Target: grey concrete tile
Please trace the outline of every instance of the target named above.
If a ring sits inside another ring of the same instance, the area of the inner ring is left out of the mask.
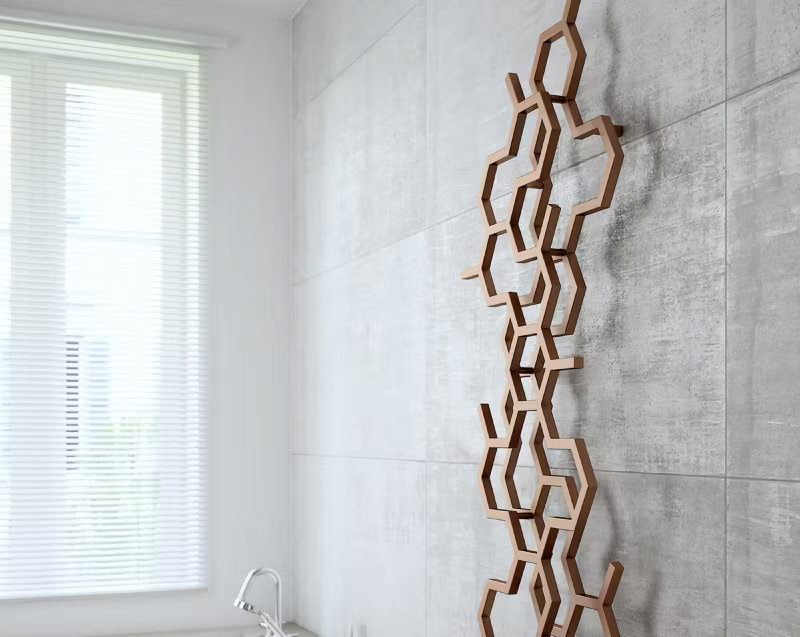
[[[425,459],[426,328],[425,305],[426,271],[421,267],[426,255],[426,236],[418,234],[295,287],[295,332],[300,335],[295,344],[295,395],[294,448],[296,452],[411,459]]]
[[[596,469],[723,475],[725,463],[724,402],[724,110],[721,106],[627,145],[626,160],[613,209],[587,219],[579,254],[588,290],[575,338],[558,339],[560,354],[585,356],[585,370],[562,373],[554,399],[555,411],[563,436],[586,438]],[[475,212],[430,229],[431,282],[428,299],[428,374],[430,391],[427,398],[428,459],[477,462],[483,449],[476,405],[487,401],[499,416],[505,382],[500,341],[504,310],[486,308],[477,281],[463,282],[457,278],[461,269],[478,261],[482,229]],[[595,193],[603,167],[599,158],[558,174],[552,200],[566,210]],[[504,241],[496,258],[503,290],[529,291],[530,274],[506,267],[511,258]],[[568,215],[564,213],[559,234],[563,234]],[[562,298],[562,308],[569,289],[565,283]]]
[[[575,337],[558,339],[561,356],[579,355],[585,358],[584,370],[562,373],[554,398],[556,418],[564,437],[585,438],[596,469],[722,476],[725,467],[724,276],[725,261],[724,150],[724,108],[718,107],[669,127],[627,146],[625,163],[612,210],[588,218],[578,254],[588,289]],[[595,192],[602,165],[594,159],[560,175],[552,198],[566,209]]]
[[[724,480],[636,474],[598,474],[600,488],[578,558],[586,591],[595,594],[600,590],[609,561],[620,560],[626,568],[614,607],[622,634],[655,637],[672,637],[678,634],[718,637],[724,630]],[[429,635],[479,635],[476,615],[486,578],[506,576],[511,556],[510,539],[503,523],[485,519],[477,485],[478,466],[472,465],[428,463],[427,549],[429,598],[426,623]],[[499,635],[526,634],[535,621],[526,587],[521,587],[519,595],[512,598],[500,596],[494,613]],[[532,496],[536,475],[530,468],[521,468],[517,483],[523,498]],[[586,613],[578,635],[603,635],[598,621],[591,613]],[[564,576],[556,569],[563,600],[570,599]],[[560,621],[566,610],[566,601],[560,612]]]
[[[513,70],[528,82],[539,34],[560,19],[563,3],[523,0],[504,2],[500,12],[493,3],[476,0],[429,0],[429,161],[432,216],[443,219],[476,206],[485,158],[504,144],[508,134],[511,110],[503,78]],[[626,128],[626,137],[632,140],[724,100],[724,79],[725,49],[724,0],[682,0],[678,2],[641,2],[637,0],[593,0],[585,2],[577,21],[588,55],[578,100],[585,119],[606,113]],[[556,160],[556,167],[565,167],[598,151],[597,139],[572,144],[566,132],[564,146]],[[504,165],[496,192],[508,191],[512,178],[531,169],[524,159]],[[567,56],[554,53],[552,75],[558,77],[560,68],[566,68]]]
[[[599,591],[609,560],[619,560],[626,568],[614,606],[621,634],[651,637],[670,637],[683,634],[695,637],[718,637],[724,633],[725,618],[724,567],[725,535],[725,503],[723,479],[643,474],[598,474],[599,489],[580,553],[579,563],[587,591]],[[602,632],[589,632],[598,637]]]
[[[480,284],[476,280],[461,281],[461,271],[479,261],[484,226],[476,210],[435,226],[426,232],[428,239],[427,269],[429,276],[426,297],[426,378],[427,458],[435,460],[479,461],[483,450],[483,433],[478,414],[478,405],[483,402],[498,405],[502,402],[505,379],[501,337],[505,316],[505,308],[487,308]],[[508,243],[503,241],[497,249],[495,271],[498,283],[512,289],[519,289],[524,274],[528,274],[529,267],[514,267]]]
[[[800,394],[797,390],[797,379],[800,375],[800,254],[797,247],[800,240],[800,157],[797,147],[800,125],[794,115],[800,107],[800,77],[792,76],[729,102],[728,111],[728,465],[730,475],[799,480],[800,476],[796,450],[800,447]]]
[[[293,213],[294,281],[304,280],[422,229],[427,225],[425,150],[425,25],[423,9],[416,9],[409,14],[295,119]]]
[[[347,358],[341,334],[345,326],[344,269],[337,269],[323,276],[315,278],[293,288],[292,353],[292,445],[293,452],[316,453],[340,452],[343,447],[343,422],[346,409],[342,398],[340,368]]]
[[[425,463],[295,456],[293,481],[294,585],[294,621],[320,635],[349,635],[350,626],[364,626],[367,634],[391,637],[423,637],[425,616]]]
[[[383,0],[379,3],[372,0],[309,0],[292,22],[293,50],[293,97],[294,113],[300,112],[309,102],[320,94],[329,84],[381,38],[416,5],[416,0]]]
[[[502,12],[494,4],[475,0],[428,0],[429,67],[429,161],[432,213],[439,218],[445,218],[477,206],[485,157],[503,146],[508,135],[511,111],[504,80],[506,72],[516,71],[526,78],[530,70],[539,32],[558,19],[561,9],[543,0],[504,2]],[[524,169],[517,166],[520,175]]]
[[[728,636],[733,637],[752,637],[756,635],[768,635],[776,637],[794,637],[800,633],[800,613],[797,595],[800,585],[800,483],[735,480],[728,480]]]
[[[512,553],[509,536],[502,522],[486,519],[478,489],[478,465],[428,463],[427,525],[426,544],[428,604],[426,622],[427,636],[454,635],[467,637],[480,635],[477,617],[484,585],[489,578],[505,579],[511,563]],[[511,598],[499,595],[494,616],[498,635],[526,635],[525,629],[537,624],[530,598],[522,588],[518,596]],[[532,481],[532,469],[522,469]]]
[[[800,68],[800,4],[794,0],[727,0],[728,94],[733,96]]]

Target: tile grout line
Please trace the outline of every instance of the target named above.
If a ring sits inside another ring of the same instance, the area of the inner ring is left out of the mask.
[[[294,89],[295,79],[293,54],[295,34],[293,26],[296,18],[310,0],[305,0],[302,6],[296,10],[289,22],[289,108],[290,122],[288,155],[290,159],[289,176],[290,191],[289,196],[290,213],[289,226],[289,338],[289,402],[288,406],[289,438],[288,478],[289,494],[289,575],[288,580],[289,596],[289,615],[294,622],[298,619],[295,615],[296,598],[295,557],[296,552],[295,529],[295,515],[297,508],[295,501],[294,442],[295,425],[293,416],[294,412],[295,380],[294,340],[296,336],[295,317],[295,297],[298,292],[293,284],[293,273],[292,268],[295,261],[295,225],[291,216],[295,201],[295,137],[296,133],[293,119],[294,107]]]
[[[723,0],[724,19],[723,23],[724,33],[724,91],[725,101],[723,110],[724,124],[724,164],[723,179],[724,203],[723,207],[724,213],[723,226],[724,230],[723,243],[724,254],[723,287],[723,380],[724,396],[723,415],[724,423],[723,458],[725,479],[723,483],[723,614],[723,635],[728,636],[728,481],[728,63],[728,0]]]
[[[739,476],[734,476],[728,475],[726,478],[727,482],[760,482],[797,485],[800,484],[800,479],[779,478],[763,477]]]
[[[447,217],[429,224],[404,236],[360,254],[350,257],[343,261],[326,269],[295,281],[292,285],[299,287],[315,279],[323,277],[362,259],[373,255],[402,242],[453,220],[459,217],[478,210],[479,206],[475,205],[457,212]],[[718,107],[724,104],[724,102],[717,102],[709,106],[653,130],[638,137],[628,139],[620,143],[623,147],[627,146],[680,123]],[[604,156],[604,152],[589,155],[579,161],[560,168],[553,173],[554,177],[560,174],[573,169],[596,158]],[[495,202],[511,195],[512,191],[498,193],[491,201]]]
[[[418,2],[415,2],[413,6],[387,28],[379,37],[360,53],[348,64],[333,77],[330,80],[324,87],[304,104],[298,107],[298,112],[294,114],[294,106],[292,110],[293,119],[315,102],[331,88],[341,77],[380,43],[402,22],[413,12],[418,8]]]
[[[713,104],[702,108],[690,114],[665,124],[636,138],[632,138],[622,143],[623,146],[648,136],[653,133],[683,121],[693,116],[725,103],[725,101],[737,99],[800,73],[800,66],[773,78],[766,80],[751,87],[729,95],[727,89],[727,67],[724,72],[726,83],[724,88],[725,100]],[[386,37],[399,24],[415,10],[419,7],[419,2],[416,2],[413,7],[396,20],[390,27],[343,69],[336,74],[327,84],[295,113],[292,107],[292,120],[302,117],[302,111],[317,100],[347,71]],[[298,15],[311,0],[307,0],[303,7],[298,11]],[[726,34],[726,68],[727,66],[727,32]],[[590,159],[604,153],[599,153],[586,159]],[[726,8],[726,21],[727,19],[727,6]]]
[[[346,267],[361,260],[379,253],[398,244],[424,233],[440,225],[447,223],[473,211],[478,209],[474,207],[459,212],[439,221],[433,223],[392,241],[392,242],[382,245],[358,255],[351,257],[340,263],[320,272],[299,280],[293,283],[293,287],[299,287],[317,279],[323,277]]]
[[[704,479],[749,482],[749,481],[775,483],[800,484],[800,479],[792,479],[743,476],[732,476],[696,473],[698,474],[675,472],[623,470],[615,469],[602,469],[594,468],[595,473],[627,475],[686,478],[697,478]],[[480,460],[456,460],[405,458],[392,458],[384,456],[362,456],[351,454],[331,454],[304,452],[294,452],[292,456],[311,458],[347,460],[361,460],[365,461],[436,465],[463,465],[476,467],[480,465]],[[568,467],[552,465],[552,468],[562,471],[575,469],[573,467]],[[534,468],[534,465],[518,465],[524,468]],[[495,466],[503,466],[499,464]]]
[[[752,87],[738,92],[731,95],[728,94],[727,89],[727,67],[726,70],[726,101],[732,101],[779,83],[796,75],[800,74],[800,67],[794,69],[781,74],[775,77],[757,84]]]
[[[423,560],[424,564],[423,575],[424,579],[423,584],[424,598],[423,621],[423,634],[427,637],[428,611],[428,521],[428,513],[429,465],[425,462],[424,469],[424,489],[423,518]]]
[[[360,254],[350,257],[343,261],[317,273],[293,281],[293,287],[299,287],[315,279],[320,278],[355,262],[378,253],[397,244],[478,209],[476,205],[453,214],[423,227],[397,239]],[[692,113],[658,127],[637,137],[631,138],[622,142],[623,148],[633,144],[668,128],[682,123],[692,118],[722,106],[727,110],[727,103],[732,100],[737,99],[782,81],[792,76],[800,74],[800,66],[798,68],[728,97],[726,85],[725,99],[709,105]],[[579,161],[559,169],[553,173],[554,176],[575,168],[605,154],[601,152],[590,155]],[[511,194],[511,190],[497,195],[492,201],[496,201]],[[417,7],[416,6],[393,25],[392,29]],[[382,37],[370,47],[375,46]],[[297,118],[296,114],[293,119]]]
[[[305,9],[311,2],[313,0],[303,0],[302,4],[295,10],[290,19],[290,24],[293,25],[294,21]]]
[[[422,12],[423,43],[425,47],[423,73],[423,97],[424,101],[423,114],[424,135],[423,144],[423,155],[425,166],[423,189],[426,213],[430,210],[431,188],[429,176],[428,163],[430,159],[430,144],[429,139],[431,92],[430,80],[431,72],[431,51],[430,16],[431,6],[427,0],[422,0],[424,4]],[[422,623],[423,636],[428,637],[429,597],[429,551],[428,530],[429,526],[428,511],[428,504],[430,500],[430,467],[426,462],[424,469],[423,548],[423,560],[424,564],[423,577],[424,605]],[[422,417],[425,457],[428,455],[428,429],[430,420],[427,410]],[[429,354],[426,336],[424,359],[427,368]],[[427,297],[423,305],[427,309]],[[415,3],[419,6],[420,2]]]

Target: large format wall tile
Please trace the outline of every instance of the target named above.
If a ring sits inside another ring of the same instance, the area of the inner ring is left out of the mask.
[[[576,337],[557,341],[562,355],[584,355],[585,370],[562,373],[553,403],[563,436],[586,438],[596,469],[715,474],[724,473],[724,262],[724,109],[720,107],[688,119],[628,145],[626,161],[612,210],[588,218],[579,254],[588,289]],[[500,339],[505,310],[486,307],[477,282],[459,281],[460,270],[478,260],[482,227],[476,212],[429,229],[431,283],[428,298],[428,459],[477,462],[482,450],[482,434],[477,415],[478,402],[490,402],[499,420],[504,380]],[[552,199],[566,210],[594,193],[603,167],[599,158],[558,174]],[[495,258],[506,289],[527,292],[531,279],[507,272],[508,248],[504,247]]]
[[[561,8],[544,0],[504,0],[502,11],[493,3],[480,0],[428,0],[428,18],[429,50],[428,79],[430,206],[435,218],[444,219],[477,206],[485,157],[503,146],[508,135],[511,111],[504,80],[506,72],[516,71],[526,78],[535,53],[538,32],[559,18]],[[516,174],[524,172],[520,166]]]
[[[345,325],[344,306],[347,302],[343,295],[345,268],[341,268],[293,287],[292,333],[292,452],[323,453],[341,452],[342,446],[342,429],[345,410],[341,388],[341,369],[348,353],[345,349],[342,334]]]
[[[578,355],[585,357],[584,370],[562,373],[554,399],[555,412],[563,437],[585,437],[595,467],[610,470],[722,475],[725,467],[724,276],[725,259],[724,152],[724,108],[720,106],[667,128],[627,146],[625,164],[612,209],[587,219],[578,253],[588,290],[574,339],[558,339],[561,356]],[[569,208],[578,194],[582,200],[594,191],[602,166],[597,159],[559,175],[553,199]]]
[[[800,129],[790,115],[800,109],[800,75],[755,88],[800,68],[795,32],[800,12],[790,0],[727,0],[727,95],[749,92],[729,102],[726,134],[725,98],[725,0],[584,0],[578,23],[589,55],[578,101],[585,118],[606,112],[625,127],[626,160],[613,208],[588,219],[579,255],[589,289],[575,337],[557,341],[562,356],[584,355],[585,370],[563,373],[553,402],[562,437],[585,437],[601,485],[579,559],[589,593],[599,588],[609,560],[618,559],[627,567],[615,607],[623,635],[717,637],[727,630],[730,637],[797,634],[796,608],[800,484],[732,479],[728,482],[727,601],[725,597],[725,480],[726,462],[729,476],[800,481],[792,452],[800,446],[800,398],[792,381],[800,376],[800,213],[800,157],[795,148]],[[505,577],[511,555],[504,525],[485,519],[477,486],[477,465],[484,446],[476,405],[489,401],[498,419],[504,381],[500,337],[505,310],[486,307],[477,281],[460,281],[461,271],[478,259],[483,229],[476,205],[486,155],[504,145],[511,113],[503,75],[516,70],[526,84],[540,31],[559,19],[564,3],[535,0],[469,0],[311,0],[294,22],[294,270],[293,397],[295,602],[297,619],[324,635],[346,635],[351,623],[366,625],[368,635],[477,635],[477,605],[487,577]],[[602,167],[596,139],[573,144],[565,133],[555,164],[553,201],[564,209],[594,193]],[[524,591],[518,599],[498,601],[499,635],[525,634],[536,622]],[[504,242],[496,258],[499,287],[527,292],[529,268],[514,267]],[[512,178],[529,169],[524,157],[503,166],[496,190],[496,209],[505,210]],[[532,495],[536,476],[525,451],[517,482],[524,500]],[[578,635],[602,634],[590,612]],[[556,46],[548,84],[565,68]],[[553,467],[569,466],[563,454],[552,454]]]
[[[728,404],[728,454],[730,475],[800,480],[797,450],[800,446],[800,393],[796,384],[800,373],[800,226],[800,156],[797,145],[800,129],[796,114],[800,106],[800,76],[792,76],[732,101],[728,107]]]
[[[676,635],[690,635],[694,637],[718,637],[724,633],[725,615],[724,587],[725,511],[723,479],[641,474],[600,474],[598,495],[588,525],[579,560],[586,588],[599,591],[608,561],[619,560],[626,568],[614,607],[622,635],[647,637],[672,637]]]
[[[294,571],[294,609],[297,622],[320,635],[341,636],[350,635],[349,626],[365,625],[367,635],[386,637],[420,637],[424,636],[425,591],[425,463],[363,460],[294,456],[293,503]]]
[[[800,632],[800,616],[797,593],[800,588],[800,573],[797,566],[800,561],[800,483],[730,480],[728,487],[728,637],[752,637],[758,635],[769,635],[773,637],[796,637]]]
[[[295,113],[300,111],[361,55],[378,41],[417,4],[415,0],[309,0],[293,21],[293,101]]]
[[[414,459],[425,459],[426,332],[425,313],[426,272],[420,265],[426,257],[426,236],[419,234],[295,287],[294,322],[296,336],[294,346],[294,452]]]
[[[426,233],[428,240],[426,268],[429,275],[426,298],[426,374],[427,458],[434,460],[478,461],[483,451],[484,437],[478,414],[478,403],[499,404],[506,384],[501,339],[505,308],[487,308],[480,284],[476,280],[464,281],[460,278],[462,270],[478,262],[484,229],[482,219],[476,210],[432,227]],[[496,253],[497,268],[493,270],[499,284],[519,289],[523,273],[530,272],[530,265],[515,269],[508,244],[502,241]]]
[[[505,0],[500,12],[495,3],[482,0],[429,0],[429,157],[431,214],[439,220],[476,207],[485,156],[503,146],[509,130],[511,109],[503,78],[508,71],[518,72],[527,84],[540,32],[560,19],[563,3],[540,0]],[[634,139],[724,100],[724,0],[682,0],[678,2],[642,2],[638,0],[594,0],[585,2],[577,21],[588,55],[578,100],[585,119],[605,113],[626,127],[626,139]],[[569,165],[596,152],[597,144],[586,140],[557,158],[557,167]],[[498,184],[498,192],[508,189],[512,177],[530,169],[523,161],[511,163]],[[566,57],[553,52],[553,75],[558,79],[558,68],[566,66]]]
[[[695,637],[718,637],[724,631],[724,484],[722,479],[632,474],[598,474],[599,491],[579,556],[585,588],[591,593],[599,592],[609,561],[618,560],[626,566],[615,607],[622,634],[649,637],[672,637],[683,633]],[[489,577],[505,578],[511,557],[509,536],[502,523],[486,520],[477,488],[478,467],[474,465],[429,463],[427,483],[427,537],[426,541],[428,594],[427,635],[479,635],[476,615],[485,580]],[[526,634],[524,629],[534,625],[527,589],[523,588],[517,598],[498,597],[498,635]],[[534,471],[522,468],[517,483],[524,499],[534,491]],[[580,635],[601,635],[598,621],[588,613]],[[568,597],[565,581],[561,577],[562,597]]]
[[[423,229],[427,222],[425,152],[425,25],[423,9],[416,9],[409,14],[295,119],[293,229],[295,281],[303,280]]]
[[[800,4],[795,0],[728,0],[728,94],[733,96],[800,68],[800,39],[797,34],[800,21]]]
[[[481,597],[486,580],[490,578],[505,579],[512,557],[509,535],[503,523],[486,519],[478,489],[478,466],[470,464],[450,464],[428,463],[427,484],[427,522],[426,545],[428,601],[426,623],[427,635],[434,637],[449,635],[468,637],[480,635],[477,618]],[[495,615],[498,635],[524,635],[526,627],[536,626],[536,620],[529,596],[522,592],[515,600],[499,595]],[[525,475],[530,479],[531,469]]]

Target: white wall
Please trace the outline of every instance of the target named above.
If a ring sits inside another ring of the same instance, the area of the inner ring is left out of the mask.
[[[250,618],[232,607],[232,601],[247,570],[257,565],[270,565],[289,575],[289,453],[288,400],[290,264],[289,169],[290,130],[289,23],[257,14],[244,14],[233,8],[217,9],[195,3],[157,0],[9,0],[0,6],[25,9],[128,24],[220,35],[230,38],[230,47],[214,54],[210,72],[211,183],[210,258],[209,483],[210,487],[209,588],[203,592],[0,603],[0,636],[5,637],[72,637],[251,624]]]

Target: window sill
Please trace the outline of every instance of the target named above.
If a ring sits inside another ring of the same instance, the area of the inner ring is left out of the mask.
[[[132,635],[128,637],[264,637],[264,630],[257,627],[231,628],[214,630],[192,631],[187,631],[168,633],[156,633]],[[300,637],[317,637],[316,635],[292,623],[284,625],[284,629],[287,634],[296,634]]]

